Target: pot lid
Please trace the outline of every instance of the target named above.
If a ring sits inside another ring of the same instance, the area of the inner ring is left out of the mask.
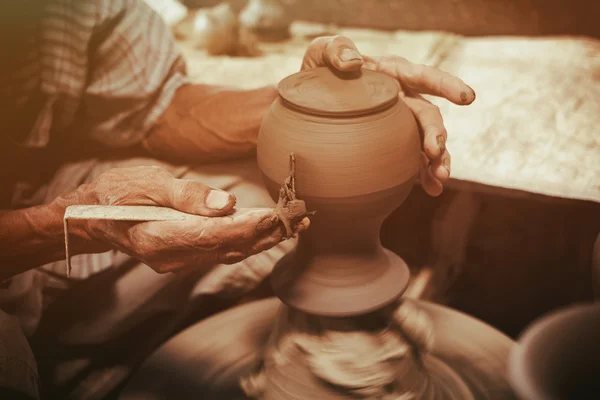
[[[335,72],[327,67],[320,67],[299,72],[283,79],[278,86],[279,95],[289,105],[302,111],[314,114],[325,115],[354,116],[372,112],[376,110],[389,107],[398,100],[399,86],[397,81],[385,74],[365,69],[357,72],[347,73]]]

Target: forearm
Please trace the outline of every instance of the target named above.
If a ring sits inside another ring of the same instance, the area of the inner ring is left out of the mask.
[[[240,157],[250,154],[255,149],[260,123],[277,95],[276,88],[271,86],[250,90],[232,89],[208,85],[190,84],[182,87],[178,90],[172,102],[143,143],[144,147],[155,156],[171,160],[200,163]]]
[[[0,281],[44,264],[65,258],[63,223],[64,212],[67,206],[74,202],[72,195],[58,198],[52,203],[24,209],[5,212],[0,214]],[[74,254],[84,253],[84,241],[80,240],[81,236],[76,234],[72,244]]]

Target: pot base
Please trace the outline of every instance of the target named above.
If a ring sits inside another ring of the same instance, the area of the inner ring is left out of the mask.
[[[367,261],[354,257],[344,257],[337,255],[328,259],[321,257],[307,260],[300,252],[293,252],[281,259],[272,272],[271,281],[274,292],[286,305],[309,314],[322,316],[341,317],[365,314],[379,309],[398,299],[406,290],[410,277],[410,272],[406,263],[394,253],[382,247]],[[330,265],[337,265],[343,272],[357,270],[348,266],[356,264],[360,266],[359,270],[367,270],[368,274],[359,275],[357,279],[349,274],[342,276],[318,274],[319,270],[331,271]]]

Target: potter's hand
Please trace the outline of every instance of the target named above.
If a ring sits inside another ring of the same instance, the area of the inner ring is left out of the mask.
[[[98,252],[116,249],[139,259],[160,273],[177,271],[186,268],[206,268],[220,263],[233,264],[276,245],[284,239],[285,233],[273,209],[244,209],[232,213],[236,200],[234,196],[224,191],[214,189],[196,181],[177,179],[163,169],[155,167],[136,167],[111,170],[103,174],[90,184],[81,186],[77,191],[58,200],[63,203],[80,204],[165,206],[193,215],[183,221],[158,221],[135,223],[119,221],[71,221],[72,242],[79,243],[79,252]],[[301,231],[307,226],[303,220],[296,230]]]
[[[302,65],[302,70],[322,66],[329,66],[341,71],[357,70],[363,67],[384,73],[398,80],[401,87],[400,96],[412,111],[418,123],[423,139],[423,166],[420,172],[420,181],[425,191],[432,196],[438,196],[443,190],[442,184],[450,178],[450,155],[446,149],[447,134],[439,108],[422,97],[421,94],[442,97],[458,105],[470,105],[475,99],[475,92],[459,78],[433,67],[415,64],[399,56],[368,57],[360,54],[351,40],[343,35],[316,38],[306,51]]]

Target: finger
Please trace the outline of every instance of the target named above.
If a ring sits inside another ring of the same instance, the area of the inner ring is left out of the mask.
[[[288,239],[287,234],[284,227],[280,223],[274,231],[264,235],[264,236],[257,239],[253,244],[251,250],[252,254],[256,254],[260,252],[264,251],[270,248],[283,241]],[[293,237],[297,234],[302,232],[308,229],[310,225],[310,221],[308,217],[306,217],[295,227],[294,234],[291,236]]]
[[[273,229],[278,223],[278,218],[271,208],[263,209],[249,209],[236,210],[237,216],[213,217],[192,216],[182,221],[153,221],[136,224],[128,230],[128,241],[135,252],[146,259],[160,257],[164,254],[175,257],[191,252],[202,254],[215,252],[228,246],[232,243],[244,243],[266,231]]]
[[[431,196],[435,197],[440,195],[443,191],[443,187],[440,181],[434,177],[429,166],[430,162],[428,158],[425,154],[422,154],[422,162],[421,167],[419,173],[419,180],[421,185],[425,192]]]
[[[171,178],[168,182],[166,187],[167,193],[166,198],[167,206],[185,212],[192,214],[206,216],[220,216],[228,214],[234,208],[236,201],[236,197],[225,191],[214,188],[197,181]]]
[[[328,43],[325,49],[325,58],[327,63],[340,71],[358,71],[362,66],[364,61],[352,40],[344,36],[334,36]]]
[[[180,270],[185,271],[192,269],[205,269],[218,264],[225,264],[229,265],[234,264],[254,255],[270,249],[283,241],[287,239],[285,233],[284,227],[279,224],[267,232],[253,238],[253,241],[246,243],[231,243],[218,250],[203,254],[192,254],[182,255],[178,260],[163,263],[159,263],[161,270],[168,272]],[[299,233],[309,228],[310,222],[308,218],[304,218],[296,228],[295,233]]]
[[[433,177],[440,181],[442,184],[446,182],[450,179],[450,171],[451,157],[447,150],[440,158],[433,161],[430,166],[431,173]]]
[[[236,212],[232,217],[230,221],[231,227],[219,226],[216,228],[222,231],[225,238],[224,247],[247,246],[259,242],[267,237],[271,237],[278,242],[286,238],[286,233],[285,228],[275,213],[273,209],[249,209],[249,211]],[[310,222],[309,218],[305,218],[295,226],[295,234],[308,229]],[[213,220],[217,224],[219,224],[219,219]],[[267,212],[266,216],[261,215],[265,212]]]
[[[423,137],[423,149],[428,157],[432,160],[438,159],[445,153],[447,136],[447,132],[445,128],[442,115],[438,107],[420,96],[408,97],[404,99],[405,102],[411,110],[416,119]]]
[[[279,219],[273,208],[252,208],[248,209],[242,209],[238,210],[230,216],[221,218],[211,219],[206,226],[206,231],[215,237],[226,246],[234,246],[243,244],[252,241],[257,237],[276,228],[279,224]]]
[[[285,229],[280,223],[270,232],[264,233],[263,235],[258,237],[247,247],[234,249],[231,251],[225,253],[223,263],[230,263],[230,256],[237,253],[246,257],[257,254],[270,249],[283,241],[288,239]],[[310,221],[308,217],[305,217],[295,228],[294,234],[297,234],[308,229],[310,225]],[[235,257],[233,259],[235,262]]]
[[[85,221],[87,228],[94,238],[98,239],[104,243],[108,244],[113,249],[118,250],[128,255],[135,256],[128,235],[129,230],[139,222],[131,221],[102,220],[88,220],[90,221]]]
[[[404,89],[418,94],[426,94],[444,98],[458,105],[469,105],[475,100],[476,95],[473,89],[467,85],[459,78],[435,67],[412,63],[404,58],[397,56],[389,56],[387,57],[370,57],[366,58],[364,66],[367,68],[379,71],[389,75],[399,80]]]
[[[323,66],[330,66],[338,70],[343,72],[360,70],[363,64],[363,59],[352,40],[344,36],[328,36],[315,39],[309,46],[305,53],[301,69],[303,70]]]

